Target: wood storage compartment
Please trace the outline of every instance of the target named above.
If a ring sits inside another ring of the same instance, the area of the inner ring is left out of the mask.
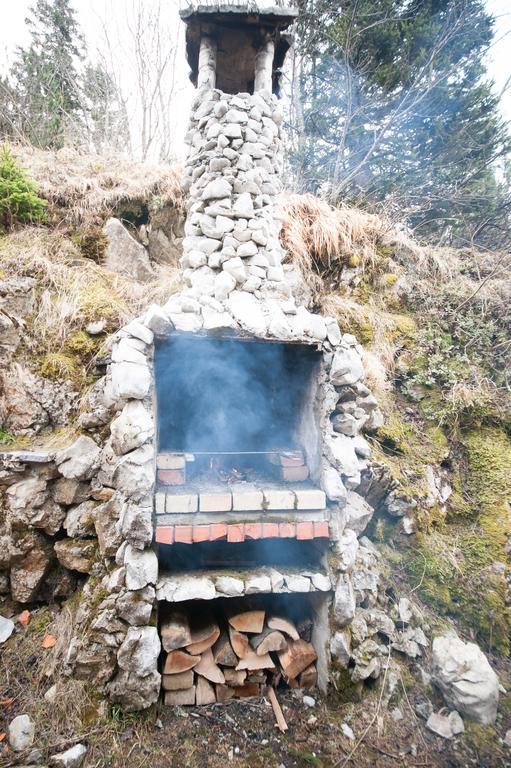
[[[205,705],[230,699],[264,695],[269,687],[284,687],[312,689],[318,685],[318,669],[322,688],[326,664],[328,594],[302,594],[289,595],[261,595],[242,598],[222,598],[211,601],[189,601],[176,604],[160,603],[160,631],[163,651],[161,661],[163,703],[167,705]]]

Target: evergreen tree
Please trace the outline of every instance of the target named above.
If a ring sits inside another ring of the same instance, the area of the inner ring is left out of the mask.
[[[499,103],[486,79],[482,59],[492,37],[492,21],[481,0],[343,0],[301,0],[298,49],[302,65],[299,85],[300,98],[295,100],[294,121],[297,130],[291,157],[301,182],[306,188],[326,187],[331,195],[372,202],[393,199],[401,212],[405,212],[420,234],[464,241],[477,237],[480,241],[491,232],[492,246],[497,228],[505,240],[509,235],[509,200],[502,183],[495,179],[495,162],[510,150],[509,136],[499,114]]]
[[[0,149],[0,229],[8,230],[16,222],[34,222],[43,220],[45,216],[46,201],[38,196],[35,185],[26,175],[23,169],[19,167],[8,148],[5,146]]]
[[[37,0],[26,22],[31,34],[31,43],[27,50],[18,49],[18,57],[11,73],[18,100],[21,128],[25,137],[33,143],[42,147],[59,147],[63,145],[67,127],[72,122],[81,120],[81,111],[78,66],[84,55],[82,38],[70,0]]]

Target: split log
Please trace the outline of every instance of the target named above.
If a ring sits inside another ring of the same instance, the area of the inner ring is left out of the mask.
[[[317,669],[315,664],[312,664],[303,671],[300,675],[299,680],[299,684],[301,688],[310,689],[314,688],[317,683]]]
[[[255,682],[261,684],[265,684],[267,681],[267,671],[263,671],[259,672],[255,672],[248,674],[245,683],[253,683]]]
[[[216,694],[216,698],[218,702],[223,702],[234,697],[235,693],[235,689],[226,685],[218,684],[215,687]]]
[[[306,669],[310,664],[316,660],[317,656],[313,646],[309,643],[300,639],[289,642],[287,649],[283,651],[278,652],[279,661],[284,675],[292,679],[297,677],[298,674]]]
[[[199,676],[197,677],[196,692],[196,705],[205,705],[215,703],[217,699],[214,687],[211,684],[205,677]]]
[[[208,648],[202,655],[200,661],[196,666],[194,670],[197,674],[202,676],[214,683],[225,683],[225,678],[223,673],[219,666],[214,661],[212,650]]]
[[[262,656],[257,655],[255,651],[249,650],[246,656],[240,660],[236,667],[236,671],[245,669],[251,671],[263,669],[273,669],[275,665],[269,654]]]
[[[291,620],[285,618],[283,617],[273,616],[268,619],[267,624],[270,629],[277,630],[287,635],[294,640],[299,640],[300,636],[294,624]]]
[[[190,670],[174,674],[163,674],[162,684],[163,690],[170,691],[187,689],[193,686],[194,678],[194,674],[191,668]]]
[[[191,688],[185,690],[171,691],[165,692],[164,700],[164,704],[169,706],[194,705],[196,696],[196,687],[192,686]]]
[[[171,651],[181,648],[189,644],[192,640],[188,618],[183,612],[176,611],[162,622],[160,632],[164,650]]]
[[[260,695],[260,685],[256,683],[248,683],[240,687],[234,688],[234,695],[239,698],[251,697]]]
[[[187,671],[195,667],[200,662],[201,658],[200,656],[193,656],[181,650],[176,650],[167,654],[163,671],[164,674],[175,674]]]
[[[193,622],[191,628],[191,643],[186,645],[186,649],[192,654],[200,654],[212,647],[220,635],[220,628],[207,611],[206,613],[198,618]]]
[[[246,670],[236,670],[229,668],[223,669],[226,684],[235,687],[242,686],[245,682],[247,675]]]
[[[265,655],[270,652],[284,650],[287,646],[287,642],[284,636],[281,632],[267,628],[261,633],[251,638],[250,639],[250,644],[259,656]]]
[[[249,644],[248,637],[240,632],[236,631],[231,627],[229,627],[229,635],[231,644],[234,651],[238,658],[244,658],[249,651]]]
[[[245,632],[259,634],[263,630],[265,614],[265,610],[254,610],[250,611],[246,611],[233,615],[228,618],[229,623],[232,628],[240,632]]]
[[[238,662],[238,658],[233,649],[227,633],[223,632],[217,640],[212,648],[213,652],[213,656],[216,663],[228,667],[235,667]]]
[[[276,721],[277,726],[282,733],[288,730],[288,726],[279,703],[274,689],[270,686],[267,691],[267,694],[273,709]]]

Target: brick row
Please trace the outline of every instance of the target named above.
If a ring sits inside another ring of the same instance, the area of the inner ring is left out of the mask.
[[[298,540],[309,540],[329,537],[328,521],[305,521],[296,523],[250,523],[182,525],[157,526],[155,538],[156,542],[162,544],[168,544],[181,543],[190,544],[208,541],[226,540],[232,543],[269,538],[294,538]]]

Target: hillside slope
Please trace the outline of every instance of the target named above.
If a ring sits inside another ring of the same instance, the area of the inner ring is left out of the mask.
[[[511,349],[511,255],[423,247],[388,220],[350,208],[333,209],[313,196],[284,197],[282,239],[295,290],[310,307],[337,318],[342,331],[355,334],[364,347],[367,379],[384,412],[386,421],[370,436],[376,481],[365,492],[377,510],[367,536],[378,544],[389,600],[406,593],[414,603],[425,627],[451,627],[480,644],[497,667],[504,687],[511,683],[507,660],[511,624],[509,581],[511,470],[511,435],[509,378]],[[32,177],[49,206],[45,224],[18,227],[0,236],[0,444],[7,449],[62,445],[83,427],[83,400],[104,370],[109,334],[152,302],[163,301],[181,285],[178,269],[183,210],[178,169],[137,165],[63,150],[55,154],[15,147],[11,150]],[[386,684],[366,688],[362,719],[350,701],[361,697],[361,686],[353,685],[310,713],[292,694],[285,700],[292,731],[289,739],[271,737],[271,727],[251,744],[239,739],[239,727],[226,723],[230,744],[210,727],[200,747],[192,719],[181,718],[156,738],[152,716],[139,719],[102,709],[92,692],[69,680],[60,702],[43,701],[45,660],[40,645],[65,604],[55,597],[50,606],[37,608],[22,641],[8,649],[2,660],[12,702],[6,714],[7,720],[23,709],[33,712],[47,745],[91,737],[93,761],[112,753],[112,765],[121,765],[133,747],[135,766],[147,763],[146,744],[152,744],[162,762],[171,749],[177,765],[219,765],[210,754],[221,743],[227,749],[239,747],[232,765],[343,765],[355,745],[340,730],[341,717],[352,724],[358,737],[380,717],[385,721],[376,737],[355,754],[354,765],[396,765],[395,751],[415,749],[418,765],[505,765],[507,747],[498,742],[510,726],[511,707],[504,696],[496,729],[470,725],[461,747],[442,744],[419,729],[415,705],[434,696],[419,662],[404,665],[381,709]],[[125,223],[117,260],[113,259],[103,228],[112,217]],[[397,708],[414,725],[409,733],[393,710]],[[144,265],[143,273],[133,273],[133,259]],[[233,719],[243,728],[243,716],[233,710]],[[307,734],[307,744],[300,743],[301,730]]]

